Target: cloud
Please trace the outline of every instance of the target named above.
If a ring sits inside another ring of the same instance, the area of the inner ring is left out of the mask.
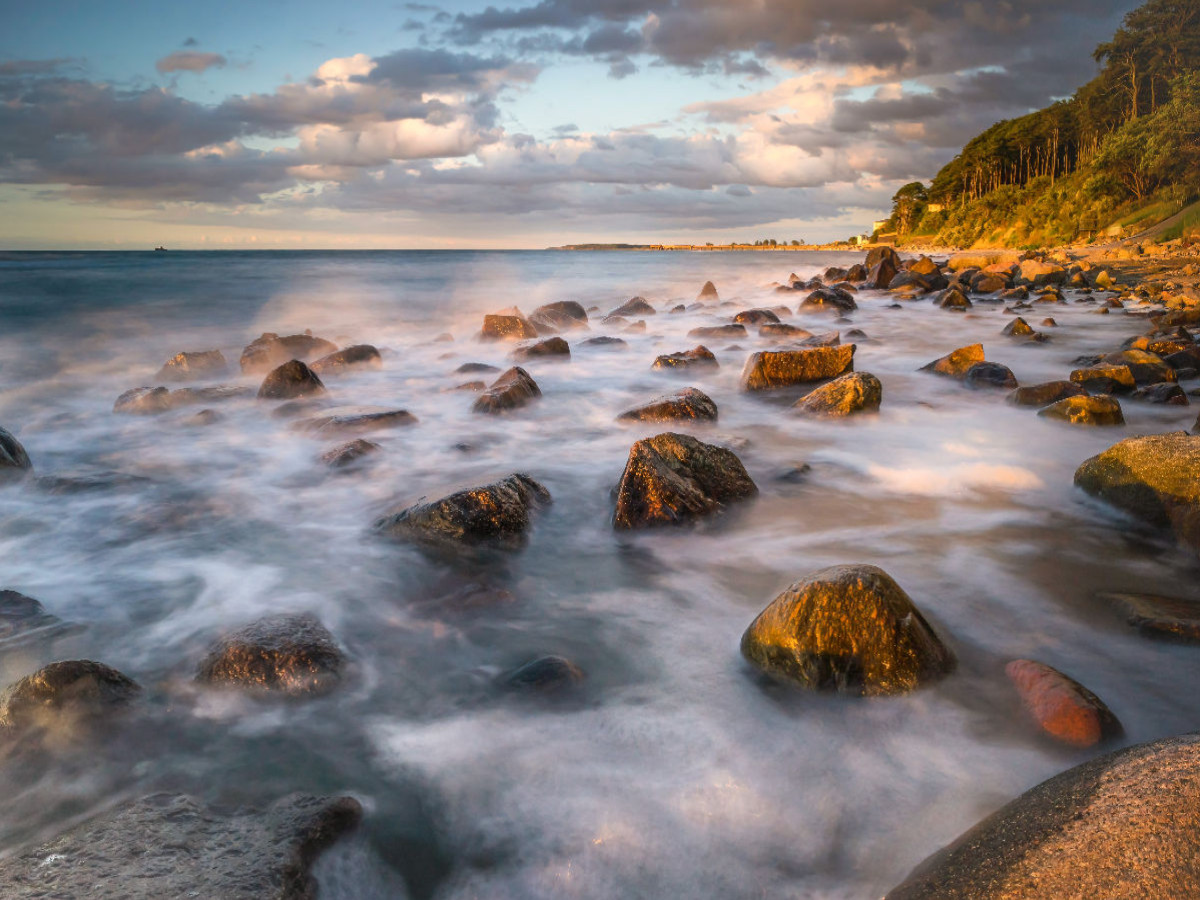
[[[156,70],[161,73],[168,73],[182,71],[201,73],[210,68],[221,68],[227,64],[227,60],[222,54],[194,51],[176,51],[156,61]]]

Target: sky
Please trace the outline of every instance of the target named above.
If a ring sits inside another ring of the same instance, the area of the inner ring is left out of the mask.
[[[194,3],[105,0],[0,0],[0,249],[293,248],[532,248],[587,242],[829,241],[860,233],[885,214],[899,185],[930,179],[975,133],[1069,95],[1097,72],[1091,52],[1138,3],[1124,0],[451,0],[442,3],[308,0],[210,0]]]

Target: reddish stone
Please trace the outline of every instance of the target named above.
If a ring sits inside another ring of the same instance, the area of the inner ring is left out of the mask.
[[[1024,707],[1041,728],[1051,737],[1076,747],[1090,747],[1106,739],[1123,734],[1121,723],[1102,701],[1082,685],[1051,667],[1035,661],[1020,659],[1009,663],[1005,670],[1021,697]]]

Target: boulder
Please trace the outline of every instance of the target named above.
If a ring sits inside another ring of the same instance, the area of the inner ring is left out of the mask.
[[[717,406],[709,396],[695,388],[689,387],[672,394],[658,398],[624,412],[617,416],[617,421],[628,422],[699,421],[716,421],[718,417]]]
[[[1128,368],[1137,386],[1176,381],[1175,371],[1157,354],[1148,351],[1131,349],[1105,355],[1101,361],[1101,365],[1124,366]]]
[[[483,325],[478,338],[483,341],[510,341],[532,339],[538,338],[537,329],[521,312],[518,308],[513,307],[498,313],[485,315]]]
[[[984,900],[1086,898],[1113,900],[1193,897],[1200,891],[1200,821],[1195,814],[1200,805],[1200,735],[1193,734],[1145,743],[1096,758],[1039,784],[989,817],[919,865],[905,881],[887,894],[886,900]]]
[[[113,412],[122,414],[151,415],[165,412],[173,408],[169,389],[161,387],[141,387],[128,390],[121,394],[114,403]]]
[[[521,347],[514,350],[510,357],[517,361],[524,361],[541,358],[549,358],[570,360],[570,349],[567,341],[560,337],[552,337],[530,345]]]
[[[863,284],[867,289],[886,290],[899,273],[898,265],[890,259],[885,258],[880,260],[870,267]]]
[[[868,268],[862,264],[855,264],[846,271],[845,280],[848,282],[857,284],[866,280],[868,276]]]
[[[9,648],[41,638],[56,635],[67,630],[71,627],[57,617],[47,612],[38,600],[13,590],[0,590],[0,647]]]
[[[1001,333],[1006,336],[1026,337],[1031,336],[1036,334],[1035,330],[1021,317],[1016,317],[1005,326]]]
[[[1062,380],[1023,387],[1014,390],[1008,397],[1008,402],[1020,406],[1044,407],[1069,397],[1084,396],[1086,392],[1081,385],[1074,382]]]
[[[227,371],[227,361],[219,350],[192,352],[180,352],[165,363],[156,375],[155,381],[182,381],[221,376]]]
[[[800,311],[827,310],[846,312],[857,309],[857,305],[852,295],[847,291],[837,288],[823,287],[812,291],[800,305]]]
[[[327,392],[320,378],[309,367],[299,360],[291,360],[271,371],[263,381],[257,395],[259,399],[276,400],[289,400],[313,397]]]
[[[986,389],[997,388],[1009,390],[1016,389],[1018,385],[1017,379],[1009,368],[999,363],[986,361],[976,363],[969,368],[965,374],[963,380],[966,386],[973,389]]]
[[[32,471],[32,465],[27,453],[17,438],[5,429],[0,428],[0,482],[16,480],[23,477]]]
[[[794,583],[767,606],[742,635],[741,654],[757,668],[778,679],[814,690],[828,690],[865,695],[902,694],[948,674],[956,664],[954,658],[900,586],[884,570],[868,565],[844,565],[824,569]]]
[[[490,373],[502,371],[497,366],[481,363],[464,363],[454,370],[454,374],[467,374]]]
[[[980,271],[969,280],[970,291],[977,294],[994,294],[1007,290],[1010,286],[1009,280],[1004,276],[999,274]]]
[[[958,287],[950,287],[944,291],[935,298],[935,303],[939,308],[953,310],[963,311],[972,307],[972,303]]]
[[[702,288],[697,296],[697,301],[705,302],[708,301],[715,302],[719,300],[718,292],[712,281],[707,281]]]
[[[688,337],[702,340],[725,339],[738,339],[747,337],[747,332],[744,324],[729,324],[729,325],[697,327],[687,333]]]
[[[828,347],[756,352],[748,359],[742,374],[742,389],[748,391],[763,391],[837,377],[852,369],[856,345],[851,344]]]
[[[1066,397],[1039,411],[1039,416],[1067,421],[1073,424],[1100,426],[1119,426],[1125,424],[1121,407],[1116,399],[1107,395],[1090,396],[1085,394]]]
[[[760,337],[783,338],[803,339],[812,337],[812,333],[800,327],[787,324],[768,323],[761,326],[758,333]]]
[[[197,679],[201,683],[295,696],[326,692],[340,680],[345,660],[331,633],[311,614],[283,614],[260,619],[222,638],[209,652],[198,668]]]
[[[585,674],[579,667],[569,660],[559,656],[543,656],[523,665],[501,677],[505,686],[526,691],[537,691],[545,693],[561,691],[579,684],[585,680]]]
[[[665,525],[679,525],[722,512],[728,504],[754,496],[759,491],[737,456],[730,450],[701,442],[690,436],[668,432],[634,443],[617,490],[617,500],[613,523],[618,531]]]
[[[338,349],[336,345],[326,340],[312,336],[310,332],[282,337],[273,333],[265,333],[245,347],[239,363],[243,374],[259,374],[270,371],[292,359],[306,362],[333,353]]]
[[[1145,636],[1186,643],[1200,643],[1200,602],[1181,598],[1123,592],[1099,593],[1098,598],[1109,602],[1129,625],[1135,628]]]
[[[700,368],[718,368],[719,364],[714,354],[705,347],[701,345],[690,350],[657,357],[651,368],[659,370],[670,370]]]
[[[609,313],[609,317],[629,317],[653,315],[657,312],[653,306],[642,297],[636,296]]]
[[[1134,399],[1157,404],[1182,405],[1189,405],[1188,396],[1179,384],[1172,382],[1165,382],[1149,385],[1136,389],[1131,396]]]
[[[1195,551],[1200,551],[1200,437],[1176,432],[1126,439],[1082,463],[1075,473],[1074,483],[1085,491],[1154,526],[1171,529],[1183,544]]]
[[[1070,377],[1072,381],[1081,385],[1090,393],[1129,393],[1135,389],[1135,380],[1128,366],[1122,365],[1105,365],[1089,367],[1072,371]]]
[[[1067,279],[1066,270],[1059,264],[1032,259],[1028,259],[1022,262],[1018,268],[1015,278],[1016,284],[1024,286],[1041,286],[1053,284],[1063,284]]]
[[[74,722],[101,720],[128,705],[140,695],[141,689],[138,684],[118,671],[104,664],[88,660],[71,660],[52,663],[12,684],[0,700],[0,725],[18,729],[38,727],[54,730],[69,729]]]
[[[855,413],[879,410],[882,398],[882,385],[878,378],[868,373],[852,372],[841,376],[830,382],[817,388],[794,404],[793,408],[806,415],[826,417],[844,417]]]
[[[378,350],[373,346],[364,344],[351,346],[319,358],[310,365],[311,370],[321,376],[338,375],[348,370],[373,368],[377,369],[382,367],[382,359]]]
[[[747,325],[778,324],[780,321],[778,315],[770,309],[757,308],[740,312],[734,316],[734,322],[738,324]]]
[[[574,301],[558,301],[538,307],[529,315],[529,321],[540,331],[551,333],[576,329],[586,329],[588,325],[588,314],[582,305]]]
[[[525,370],[519,367],[513,367],[497,378],[487,390],[477,398],[472,406],[472,412],[486,414],[495,414],[509,411],[524,407],[533,400],[542,396],[539,386]]]
[[[1105,740],[1121,736],[1123,729],[1118,719],[1098,697],[1082,685],[1052,667],[1036,661],[1020,659],[1010,662],[1004,670],[1021,698],[1025,710],[1043,731],[1054,739],[1079,748],[1091,747]]]
[[[433,549],[453,549],[486,545],[507,549],[517,549],[524,545],[532,520],[533,511],[552,502],[550,494],[544,486],[525,474],[513,474],[502,480],[483,486],[454,493],[433,502],[421,502],[384,517],[375,523],[376,529],[385,535]]]
[[[973,365],[984,361],[984,352],[982,344],[974,344],[957,349],[949,354],[922,367],[920,371],[928,371],[937,374],[962,380]]]
[[[882,261],[887,260],[894,268],[899,269],[901,265],[901,259],[898,253],[891,247],[885,245],[872,248],[868,253],[865,262],[865,266],[870,269]]]
[[[628,343],[623,339],[617,337],[607,336],[600,336],[584,340],[580,345],[585,346],[605,347],[614,348],[624,348],[628,347]]]
[[[926,276],[936,274],[940,274],[940,268],[933,260],[923,255],[908,266],[908,271],[918,275]]]
[[[407,411],[373,406],[344,406],[325,409],[319,413],[300,420],[293,426],[296,430],[324,437],[328,436],[360,434],[417,424],[417,418]]]
[[[156,794],[112,807],[34,848],[0,861],[0,876],[7,900],[32,900],[36,898],[88,898],[92,900],[159,900],[163,898],[219,898],[223,900],[315,900],[318,885],[310,872],[321,852],[355,827],[361,817],[361,805],[351,797],[323,798],[293,794],[264,810],[218,811],[187,795]]]
[[[340,445],[322,454],[321,461],[331,468],[339,469],[348,467],[353,465],[368,455],[381,449],[379,445],[361,438]]]

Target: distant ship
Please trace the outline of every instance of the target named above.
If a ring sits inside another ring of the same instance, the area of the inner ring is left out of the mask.
[[[154,247],[155,252],[167,252],[165,247],[163,246],[159,246],[155,248]]]

